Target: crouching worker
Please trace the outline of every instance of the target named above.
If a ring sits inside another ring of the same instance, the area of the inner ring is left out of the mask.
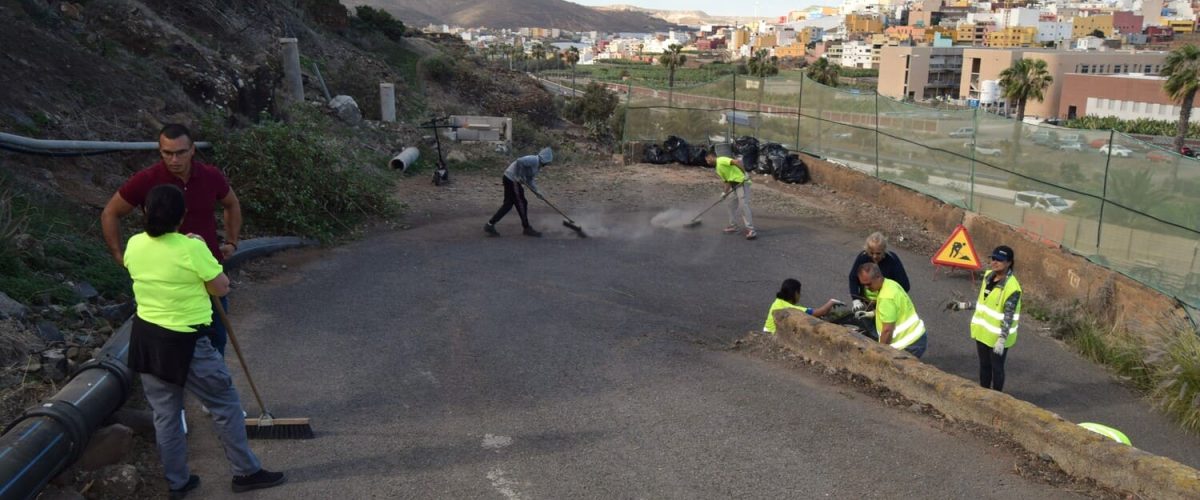
[[[860,265],[857,275],[859,282],[877,296],[875,311],[858,311],[859,317],[873,317],[878,335],[878,341],[899,350],[904,350],[919,359],[927,349],[927,333],[923,322],[918,315],[913,302],[900,284],[893,280],[884,278],[879,266],[872,261]]]
[[[815,309],[806,307],[798,304],[801,297],[801,284],[798,280],[789,278],[783,281],[774,301],[771,305],[762,331],[772,335],[776,334],[776,324],[773,316],[774,312],[780,309],[790,308],[803,310],[807,314],[818,318],[826,316],[836,304],[842,304],[842,302],[835,299],[830,299],[820,307]]]
[[[184,403],[184,389],[196,396],[209,410],[233,473],[232,491],[239,492],[276,486],[286,481],[283,473],[266,471],[249,448],[241,403],[223,358],[213,345],[211,296],[222,296],[229,292],[229,280],[201,237],[177,233],[185,212],[185,198],[181,189],[171,184],[162,184],[150,190],[145,201],[145,231],[130,238],[122,260],[132,279],[137,308],[130,339],[129,367],[140,376],[146,397],[153,411],[157,443],[171,498],[181,498],[199,485],[200,477],[190,474],[187,462],[187,443],[180,416]]]

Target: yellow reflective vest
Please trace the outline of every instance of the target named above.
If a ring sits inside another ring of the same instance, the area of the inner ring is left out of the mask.
[[[988,346],[994,346],[1002,331],[1002,324],[1004,317],[1004,304],[1013,294],[1021,291],[1021,287],[1014,274],[1010,273],[1005,277],[1003,282],[992,288],[991,293],[986,289],[993,271],[988,271],[984,276],[972,319],[970,329],[972,338]],[[1005,347],[1010,348],[1016,343],[1021,305],[1019,299],[1009,329]]]
[[[808,312],[808,308],[798,305],[794,305],[782,299],[776,298],[769,309],[765,323],[762,330],[771,334],[776,334],[776,324],[773,315],[774,312],[780,309],[791,308],[799,309]]]
[[[890,344],[894,349],[902,350],[908,347],[925,335],[926,331],[924,323],[919,317],[909,296],[895,280],[885,279],[879,292],[876,304],[875,326],[877,332],[882,332],[884,323],[896,323]]]

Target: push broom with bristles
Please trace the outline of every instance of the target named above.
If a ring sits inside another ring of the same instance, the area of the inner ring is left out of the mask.
[[[725,192],[720,198],[711,205],[699,213],[689,221],[682,226],[684,227],[690,228],[698,226],[702,223],[701,217],[706,213],[726,199],[733,191],[731,190]]]
[[[562,224],[572,230],[581,238],[587,238],[587,234],[583,230],[581,226],[559,209],[546,198],[534,190],[535,195],[561,216],[564,218]]]
[[[217,297],[212,296],[213,306],[226,330],[230,342],[233,346],[253,394],[262,412],[259,417],[246,417],[245,422],[245,430],[249,439],[311,439],[315,437],[308,418],[276,418],[269,412],[262,399],[251,376],[247,365],[229,320],[223,307]]]

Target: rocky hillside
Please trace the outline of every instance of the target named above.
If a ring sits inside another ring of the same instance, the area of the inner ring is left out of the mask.
[[[346,5],[369,5],[387,10],[407,24],[420,27],[430,23],[442,23],[466,27],[516,28],[527,27],[557,28],[576,31],[639,32],[667,31],[673,27],[673,23],[636,11],[604,11],[561,0],[347,0]]]

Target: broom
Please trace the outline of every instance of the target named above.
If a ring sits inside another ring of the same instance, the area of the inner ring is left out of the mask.
[[[245,419],[245,428],[248,439],[311,439],[315,437],[308,418],[276,418],[267,410],[252,378],[236,337],[222,305],[216,296],[211,296],[214,308],[224,326],[257,402],[262,412],[258,418],[249,417]]]
[[[688,222],[683,225],[683,227],[688,228],[699,226],[702,222],[700,219],[703,215],[726,199],[733,191],[731,190],[724,193],[717,201],[699,213]]]
[[[547,199],[540,194],[534,191],[535,195],[549,206],[561,216],[565,219],[561,223],[572,230],[581,238],[587,238],[587,234],[585,234],[581,226],[579,225],[563,212],[554,205]]]

